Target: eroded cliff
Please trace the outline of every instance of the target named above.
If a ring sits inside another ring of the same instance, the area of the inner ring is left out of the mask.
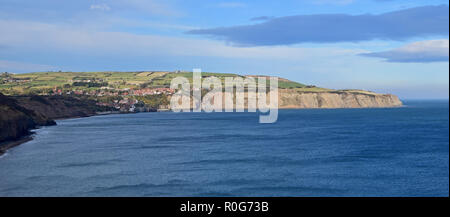
[[[381,94],[365,91],[354,90],[332,91],[307,92],[296,90],[290,90],[279,90],[279,108],[370,108],[393,107],[397,107],[402,106],[402,103],[397,96],[390,94]]]
[[[111,108],[97,106],[94,101],[78,99],[73,97],[51,96],[5,96],[0,93],[0,153],[8,148],[9,145],[2,144],[2,143],[19,139],[30,134],[30,130],[40,126],[52,125],[56,124],[53,119],[80,117],[84,117],[97,114],[96,112],[106,111]]]
[[[29,109],[22,106],[14,99],[10,97],[5,96],[0,93],[0,155],[11,145],[5,144],[1,144],[2,142],[15,140],[30,134],[30,130],[38,126],[49,125],[55,124],[55,122],[49,118],[42,114]]]

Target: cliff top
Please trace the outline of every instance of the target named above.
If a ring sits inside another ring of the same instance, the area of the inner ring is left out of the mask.
[[[184,72],[178,71],[174,72],[162,71],[148,71],[122,72],[107,71],[103,72],[41,72],[18,74],[4,73],[0,73],[0,92],[9,95],[40,94],[50,92],[56,88],[61,89],[70,90],[91,91],[101,89],[110,89],[121,90],[150,88],[169,87],[171,81],[174,77],[181,76],[188,78],[192,83],[192,72]],[[322,92],[339,91],[336,90],[318,87],[311,85],[307,85],[279,77],[279,89],[285,89],[306,92]],[[224,80],[224,77],[256,77],[260,75],[248,75],[244,76],[231,73],[220,73],[202,72],[203,78],[214,76]],[[368,94],[376,94],[372,92],[361,90],[338,90],[348,92]]]

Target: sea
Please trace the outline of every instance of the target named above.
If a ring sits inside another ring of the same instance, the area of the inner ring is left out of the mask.
[[[57,121],[57,126],[43,127],[36,130],[33,140],[11,149],[0,158],[0,196],[149,196],[153,197],[178,196],[307,196],[312,197],[329,196],[333,197],[344,196],[449,196],[449,100],[431,100],[423,101],[404,101],[405,106],[399,108],[279,110],[278,122],[271,124],[259,124],[259,113],[178,113],[166,112],[108,115]]]

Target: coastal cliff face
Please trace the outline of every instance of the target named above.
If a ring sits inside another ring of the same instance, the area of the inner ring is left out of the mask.
[[[403,105],[397,96],[390,94],[380,94],[372,92],[360,90],[333,90],[307,91],[300,89],[278,89],[278,109],[292,109],[339,108],[386,108],[399,107]],[[249,97],[246,92],[244,95],[244,105],[243,109],[249,109]],[[200,105],[199,101],[191,97],[191,101],[190,108],[186,109],[192,109],[194,105]],[[229,104],[225,103],[225,96],[223,96],[222,103],[223,109],[226,109]],[[270,104],[270,97],[268,93],[266,96],[266,104]],[[257,100],[256,94],[250,100],[256,104]],[[236,102],[236,96],[232,102],[233,108],[238,105],[234,105]]]
[[[56,123],[46,116],[22,106],[14,99],[10,97],[5,96],[0,93],[0,143],[6,141],[10,140],[14,140],[24,136],[29,135],[29,130],[35,128],[36,126],[49,125],[53,125]]]
[[[35,96],[13,96],[12,98],[17,101],[18,104],[23,107],[36,112],[48,118],[53,119],[73,118],[78,117],[86,117],[94,115],[98,112],[111,110],[109,108],[97,106],[95,101],[87,100],[83,100],[76,98],[72,97],[52,96]]]
[[[371,108],[394,107],[402,106],[402,103],[397,96],[389,94],[380,94],[364,91],[334,91],[312,92],[301,92],[293,90],[279,90],[279,108],[350,108]]]
[[[53,119],[69,118],[76,117],[84,117],[94,115],[98,112],[107,111],[109,108],[97,106],[94,101],[86,100],[82,100],[71,97],[49,96],[51,97],[37,96],[5,96],[0,93],[0,153],[6,148],[1,146],[1,142],[12,141],[21,138],[30,134],[30,130],[40,126],[56,125],[56,123]]]

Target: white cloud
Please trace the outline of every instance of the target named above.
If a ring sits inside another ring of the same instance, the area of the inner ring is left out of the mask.
[[[95,10],[108,11],[112,9],[106,4],[94,4],[90,6],[91,11],[92,10]]]
[[[402,47],[387,51],[379,52],[368,53],[360,54],[364,56],[383,58],[390,62],[441,62],[449,60],[449,39],[442,39],[440,40],[435,40],[421,41],[408,44]]]
[[[397,51],[404,52],[414,53],[423,52],[433,52],[448,56],[449,44],[449,40],[447,39],[441,39],[439,40],[435,40],[421,41],[408,44],[400,48],[396,49]]]

